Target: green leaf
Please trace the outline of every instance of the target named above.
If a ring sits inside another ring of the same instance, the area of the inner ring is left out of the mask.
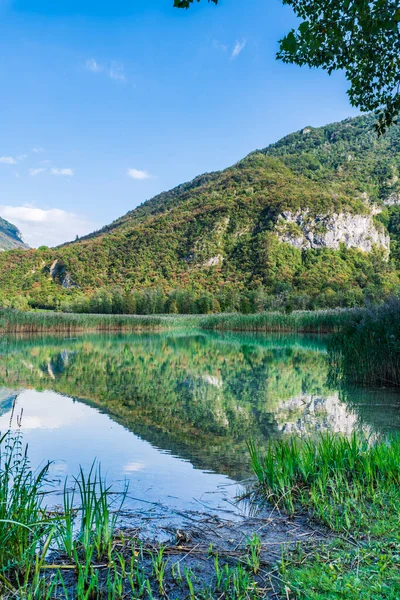
[[[281,49],[291,54],[295,54],[298,48],[298,45],[296,37],[293,31],[291,31],[288,35],[281,40]]]
[[[309,23],[306,21],[302,23],[301,23],[298,29],[299,29],[300,33],[303,34],[304,34],[308,31],[309,27]]]

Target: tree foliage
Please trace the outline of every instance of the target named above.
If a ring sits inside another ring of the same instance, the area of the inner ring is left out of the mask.
[[[381,134],[395,121],[400,110],[400,96],[399,92],[400,80],[400,10],[398,0],[283,0],[285,4],[291,5],[296,15],[303,20],[297,30],[293,30],[281,40],[278,56],[285,62],[324,68],[330,74],[336,70],[344,70],[350,83],[349,95],[352,105],[358,107],[363,111],[382,111],[377,126]]]
[[[329,74],[336,70],[343,70],[350,84],[348,92],[351,104],[365,111],[375,111],[379,113],[379,120],[376,125],[379,133],[384,133],[388,127],[396,121],[400,111],[400,11],[399,0],[283,0],[284,4],[291,6],[295,13],[302,21],[296,30],[292,29],[280,42],[280,48],[277,57],[287,63],[321,68],[327,70]],[[187,9],[194,0],[175,0],[175,7]],[[219,0],[212,0],[216,5]]]
[[[185,8],[185,9],[189,8],[192,3],[196,1],[196,0],[174,0],[174,7],[179,8]],[[211,2],[217,5],[219,0],[208,0],[208,2]],[[201,1],[199,0],[197,0],[197,2]]]

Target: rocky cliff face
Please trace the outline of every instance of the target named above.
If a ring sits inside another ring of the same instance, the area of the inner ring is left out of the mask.
[[[279,238],[282,242],[286,242],[299,249],[315,249],[328,248],[336,250],[343,244],[348,248],[357,248],[368,253],[375,247],[381,247],[388,256],[389,252],[390,239],[384,228],[374,223],[372,214],[365,215],[345,213],[311,216],[308,211],[299,211],[295,212],[285,211],[279,216],[276,228]]]
[[[389,207],[392,206],[396,205],[400,205],[400,193],[392,193],[384,200],[384,204]]]
[[[0,217],[0,251],[10,250],[19,248],[20,249],[27,249],[28,247],[23,241],[21,233],[16,226],[10,223],[4,219]]]
[[[56,283],[61,284],[63,288],[67,289],[71,288],[78,287],[72,279],[70,275],[66,270],[65,265],[61,263],[58,259],[55,259],[50,267],[49,272],[51,277]]]

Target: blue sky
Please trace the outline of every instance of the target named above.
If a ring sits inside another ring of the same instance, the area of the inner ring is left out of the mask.
[[[307,125],[318,126],[357,114],[348,101],[346,79],[339,73],[329,77],[325,72],[286,65],[275,60],[277,41],[296,23],[291,9],[277,0],[222,0],[217,8],[204,1],[187,11],[173,9],[173,0],[0,0],[0,18],[2,24],[0,74],[0,215],[17,224],[30,245],[54,245],[83,234],[110,222],[159,192],[168,189],[201,173],[227,167],[247,154]]]

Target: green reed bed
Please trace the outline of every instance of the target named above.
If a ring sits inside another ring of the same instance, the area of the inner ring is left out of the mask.
[[[336,336],[330,347],[330,358],[333,374],[343,378],[348,381],[366,385],[400,386],[400,299],[394,298],[382,305],[358,312],[344,325],[341,335]]]
[[[354,433],[350,438],[339,435],[325,435],[317,440],[302,440],[294,439],[272,442],[262,454],[250,443],[251,466],[256,477],[256,483],[252,494],[257,501],[265,501],[292,516],[304,512],[316,523],[324,526],[328,541],[287,553],[283,556],[280,572],[287,588],[291,590],[294,598],[321,599],[345,598],[386,599],[394,600],[400,597],[400,437],[372,442]]]
[[[7,434],[0,438],[0,587],[5,591],[14,591],[16,586],[24,586],[33,577],[36,563],[41,557],[36,553],[39,547],[46,548],[53,534],[53,529],[43,511],[43,497],[41,493],[47,471],[47,466],[38,472],[34,474],[29,467],[28,458],[20,437],[14,438]]]
[[[241,554],[236,552],[234,557],[221,557],[210,547],[202,552],[196,563],[185,561],[192,551],[197,553],[199,544],[186,549],[179,544],[166,548],[160,545],[146,545],[137,540],[135,535],[116,529],[125,495],[114,495],[103,478],[99,467],[94,464],[87,474],[81,471],[72,482],[66,481],[61,506],[56,510],[48,510],[45,503],[49,465],[36,472],[32,471],[21,436],[8,433],[0,439],[0,599],[5,600],[107,600],[168,598],[185,599],[257,600],[265,597],[266,590],[259,574],[261,546],[257,537],[248,540]]]
[[[25,312],[3,308],[0,312],[0,332],[7,333],[20,333],[53,332],[70,333],[80,331],[97,331],[124,332],[150,330],[166,330],[178,328],[194,328],[208,330],[221,330],[262,332],[329,333],[338,331],[358,314],[359,309],[341,309],[321,311],[296,311],[290,314],[275,312],[267,312],[247,315],[238,313],[231,314],[197,315],[111,315],[62,313],[50,311]]]
[[[5,334],[10,333],[25,333],[48,332],[63,333],[103,331],[108,332],[152,331],[169,329],[178,326],[183,326],[190,323],[190,317],[182,316],[164,316],[154,315],[150,316],[126,315],[72,314],[49,311],[27,312],[6,309],[0,311],[0,332]]]
[[[333,310],[311,311],[295,311],[289,314],[278,312],[266,312],[254,314],[229,314],[225,315],[219,314],[210,315],[205,317],[201,320],[201,325],[202,329],[219,330],[245,331],[264,332],[287,332],[310,333],[330,333],[338,331],[359,312],[359,309],[337,309]]]

